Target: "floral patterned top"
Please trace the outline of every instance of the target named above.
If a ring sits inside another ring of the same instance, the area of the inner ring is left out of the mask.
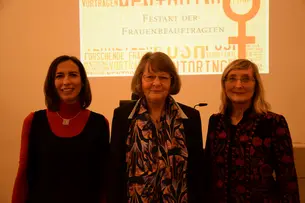
[[[223,114],[215,114],[210,117],[205,151],[207,163],[209,168],[207,174],[211,174],[208,179],[210,202],[219,203],[300,203],[296,170],[295,168],[292,143],[288,126],[284,116],[270,112],[263,114],[254,113],[250,108],[244,114],[243,118],[236,126],[232,126],[229,117]]]
[[[128,202],[137,203],[165,202],[172,203],[188,203],[186,171],[188,154],[185,139],[184,128],[182,120],[187,118],[186,116],[172,97],[169,97],[165,111],[161,117],[160,122],[161,124],[159,129],[156,128],[150,117],[145,99],[140,99],[129,116],[132,120],[126,142],[127,146],[126,156],[127,170],[127,174]]]

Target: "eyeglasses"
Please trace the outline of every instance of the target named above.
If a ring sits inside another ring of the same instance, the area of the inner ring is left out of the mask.
[[[250,83],[251,82],[256,80],[254,78],[244,77],[240,78],[232,77],[228,77],[230,78],[225,78],[225,81],[231,83],[235,83],[239,80],[241,83],[246,84]]]
[[[161,83],[165,83],[169,81],[171,78],[170,76],[165,76],[149,75],[143,75],[143,77],[144,81],[149,82],[151,82],[155,81],[156,78],[158,78]]]

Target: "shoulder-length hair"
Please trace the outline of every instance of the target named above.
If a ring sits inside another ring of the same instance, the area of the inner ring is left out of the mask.
[[[255,87],[254,94],[252,98],[252,107],[255,112],[258,113],[263,114],[261,113],[266,113],[270,110],[270,106],[268,102],[266,100],[265,102],[264,90],[262,82],[257,65],[249,60],[245,59],[239,59],[232,61],[225,69],[222,75],[221,80],[221,88],[222,86],[221,94],[221,98],[220,113],[225,114],[226,112],[230,112],[231,108],[232,108],[232,104],[230,100],[227,96],[225,92],[225,82],[226,78],[230,71],[238,69],[239,70],[243,70],[251,68],[253,72],[253,76],[255,81]]]
[[[92,98],[90,84],[84,67],[80,60],[74,56],[63,55],[54,59],[50,65],[47,74],[44,84],[45,103],[48,109],[52,111],[57,111],[59,110],[60,102],[60,98],[57,92],[55,85],[55,78],[58,65],[63,62],[70,60],[76,64],[78,66],[80,74],[82,85],[81,92],[80,90],[79,96],[79,100],[81,107],[81,108],[86,109],[91,103]]]
[[[146,65],[148,65],[149,69],[155,72],[166,72],[170,74],[171,78],[171,86],[169,92],[170,95],[174,95],[178,94],[181,88],[181,81],[180,77],[177,72],[176,68],[173,62],[169,56],[164,53],[160,52],[147,52],[141,59],[138,66],[137,67],[131,82],[131,91],[136,94],[140,96],[140,97],[144,95],[142,88],[142,77],[143,73],[145,70]]]

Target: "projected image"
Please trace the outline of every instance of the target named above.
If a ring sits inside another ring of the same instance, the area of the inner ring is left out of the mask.
[[[194,75],[221,74],[228,63],[238,58],[247,58],[258,64],[261,73],[269,73],[268,65],[269,55],[269,0],[264,0],[80,0],[80,33],[81,59],[85,66],[89,77],[119,76],[129,76],[133,74],[140,59],[147,51],[160,51],[169,55],[175,63],[180,75]]]

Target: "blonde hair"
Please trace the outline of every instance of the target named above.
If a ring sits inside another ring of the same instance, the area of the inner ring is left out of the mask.
[[[238,69],[239,70],[243,70],[247,69],[252,68],[253,74],[255,81],[255,87],[254,94],[252,100],[252,107],[256,113],[261,113],[259,114],[267,113],[270,109],[270,105],[266,100],[265,102],[264,90],[262,82],[257,65],[249,60],[245,59],[238,59],[233,61],[225,68],[225,69],[222,75],[221,80],[221,85],[222,89],[221,94],[221,98],[220,113],[225,114],[231,107],[231,102],[229,98],[227,96],[225,92],[225,82],[226,78],[230,71]]]
[[[170,89],[169,94],[173,95],[178,94],[181,88],[181,80],[178,74],[175,66],[173,62],[169,56],[164,53],[160,52],[147,52],[141,59],[138,66],[137,67],[131,82],[131,91],[141,97],[144,94],[142,88],[142,76],[145,69],[146,65],[152,70],[158,72],[166,72],[170,74],[171,78],[171,85]]]

